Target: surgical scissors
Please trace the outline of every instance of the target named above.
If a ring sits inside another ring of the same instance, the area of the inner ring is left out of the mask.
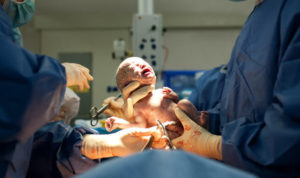
[[[175,150],[175,148],[171,140],[165,127],[161,122],[160,120],[156,119],[156,121],[161,128],[162,128],[164,133],[167,138],[170,145],[170,149],[173,150]]]
[[[103,106],[98,110],[97,107],[93,106],[93,108],[92,106],[89,112],[90,120],[91,118],[90,122],[91,126],[96,126],[98,123],[98,118],[100,114],[106,110],[109,105],[109,104],[110,103],[106,104]],[[114,99],[115,102],[118,98],[122,97],[122,94],[121,93],[116,97]],[[93,122],[95,118],[96,120],[96,121],[94,124]]]
[[[164,133],[164,134],[167,138],[170,145],[170,149],[173,150],[175,150],[176,149],[173,144],[169,136],[165,127],[161,122],[160,120],[156,119],[156,121],[159,126],[160,127],[161,127]],[[151,148],[152,144],[154,140],[154,137],[151,135],[148,141],[144,147],[141,151],[143,151]]]

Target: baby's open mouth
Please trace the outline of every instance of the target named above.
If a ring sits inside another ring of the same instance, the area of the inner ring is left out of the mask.
[[[146,68],[142,71],[142,75],[145,77],[152,77],[153,76],[153,72],[150,68]]]

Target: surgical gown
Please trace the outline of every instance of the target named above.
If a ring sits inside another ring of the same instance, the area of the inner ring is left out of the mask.
[[[81,175],[80,175],[75,178],[256,178],[256,176],[221,163],[217,161],[202,157],[197,155],[182,151],[178,150],[171,151],[159,150],[149,150],[130,156],[123,158],[116,158],[112,160],[105,162],[102,164]]]
[[[66,89],[65,69],[57,60],[46,56],[32,54],[20,46],[14,38],[10,19],[0,5],[0,177],[25,177],[30,159],[33,140],[33,134],[57,114]],[[60,155],[61,163],[65,160],[72,160],[73,153],[72,154]],[[78,142],[70,142],[74,143],[61,148],[67,150],[73,150],[69,147],[78,147]],[[62,141],[73,139],[74,134],[58,135],[64,138]],[[67,133],[74,133],[70,131]],[[79,165],[78,163],[75,168]]]
[[[219,114],[220,110],[220,105],[219,101],[222,94],[225,78],[227,70],[227,65],[222,65],[220,66],[215,68],[204,72],[201,76],[196,82],[195,87],[192,92],[188,99],[190,100],[199,111],[207,111],[209,114],[209,131],[214,134],[220,134],[220,128],[219,130],[220,122],[220,118]]]
[[[223,162],[245,170],[253,172],[262,177],[300,177],[300,0],[264,0],[264,2],[255,7],[253,11],[248,18],[237,40],[230,59],[226,76],[224,80],[224,84],[217,93],[221,91],[222,93],[219,98],[220,129],[222,133],[222,145]],[[205,94],[203,89],[197,94]]]
[[[98,133],[94,130],[82,127],[77,127],[73,128],[67,125],[62,121],[47,124],[37,131],[34,136],[34,142],[32,147],[32,151],[29,168],[27,172],[27,178],[34,178],[39,177],[48,178],[71,177],[74,175],[82,173],[93,167],[100,162],[98,159],[92,160],[82,156],[80,151],[83,135],[88,134],[94,134]]]

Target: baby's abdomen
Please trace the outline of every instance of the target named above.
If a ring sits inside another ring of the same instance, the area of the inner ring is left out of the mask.
[[[183,131],[181,123],[178,120],[174,112],[174,110],[177,104],[171,100],[163,97],[164,96],[158,93],[154,93],[154,94],[145,98],[134,105],[134,108],[135,116],[142,118],[146,121],[147,125],[146,127],[158,126],[157,125],[156,119],[160,120],[163,124],[164,123],[168,121],[174,121],[178,124],[174,125],[171,125],[167,127],[168,133],[171,138],[172,139],[177,137],[181,135]]]

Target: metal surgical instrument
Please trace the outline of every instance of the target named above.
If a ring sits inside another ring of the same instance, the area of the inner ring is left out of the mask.
[[[156,121],[159,126],[160,127],[161,127],[164,133],[164,134],[167,138],[170,145],[170,149],[173,150],[175,150],[175,148],[172,142],[171,141],[171,140],[164,125],[157,119],[156,120]],[[143,151],[151,148],[151,146],[154,140],[154,138],[151,134],[150,138],[142,150]]]
[[[98,110],[97,107],[94,106],[90,109],[89,114],[91,120],[90,121],[91,126],[96,126],[98,123],[98,118],[100,114],[106,110],[109,105],[109,104],[110,103],[106,104],[103,106]],[[114,98],[114,102],[115,101],[121,97],[122,96],[121,92],[117,97]],[[95,123],[92,121],[96,120],[96,122]]]
[[[170,149],[173,150],[175,150],[175,148],[171,140],[165,127],[161,122],[161,120],[160,122],[157,118],[156,121],[161,128],[162,128],[164,133],[168,140],[170,145]]]
[[[141,151],[143,151],[151,148],[152,142],[153,144],[154,137],[151,135],[148,141],[144,147]]]

